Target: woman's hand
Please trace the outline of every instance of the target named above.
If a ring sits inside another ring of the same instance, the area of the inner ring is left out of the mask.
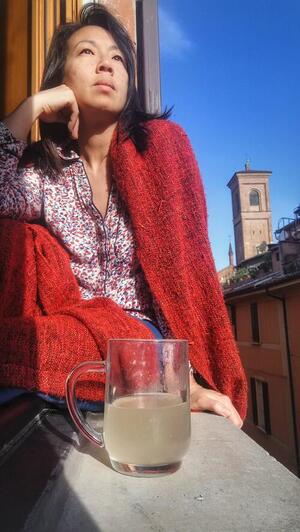
[[[35,120],[39,118],[43,121],[49,123],[58,122],[66,124],[72,137],[78,139],[79,117],[79,111],[77,102],[73,91],[67,85],[63,84],[62,85],[49,89],[41,91],[28,98],[21,103],[18,108],[3,120],[14,136],[18,139],[26,141],[30,130]]]
[[[243,422],[237,411],[233,405],[229,397],[211,389],[207,389],[197,384],[192,375],[190,378],[190,406],[192,411],[210,411],[221,416],[225,417],[230,420],[233,424],[239,428],[242,428]]]
[[[78,106],[74,92],[67,85],[63,84],[61,85],[47,90],[41,91],[33,96],[33,106],[38,114],[38,116],[43,122],[52,123],[57,122],[66,124],[72,137],[76,139],[78,138],[79,116],[79,111]]]

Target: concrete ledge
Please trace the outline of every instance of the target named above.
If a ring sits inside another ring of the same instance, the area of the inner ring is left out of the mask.
[[[295,532],[300,530],[300,481],[245,434],[233,426],[225,419],[208,414],[193,413],[192,418],[192,444],[181,469],[173,475],[160,478],[134,478],[121,475],[111,470],[105,451],[84,442],[79,437],[79,446],[74,441],[74,446],[65,460],[60,474],[49,482],[28,519],[24,531],[31,532],[84,532],[140,532],[147,531],[151,532],[246,531]]]

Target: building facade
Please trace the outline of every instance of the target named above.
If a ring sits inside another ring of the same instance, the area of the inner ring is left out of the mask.
[[[300,319],[300,207],[294,210],[295,218],[291,219],[276,232],[278,243],[269,245],[266,253],[258,255],[242,263],[248,265],[248,269],[255,268],[255,275],[238,282],[234,281],[224,286],[224,295],[232,323],[233,330],[247,377],[249,390],[249,405],[244,430],[271,454],[300,477]]]

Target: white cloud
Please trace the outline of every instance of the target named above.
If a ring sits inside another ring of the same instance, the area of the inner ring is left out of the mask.
[[[167,55],[172,56],[177,58],[182,56],[184,52],[192,48],[192,43],[185,34],[183,29],[173,16],[168,13],[165,9],[159,7],[159,26],[160,44],[161,52]]]

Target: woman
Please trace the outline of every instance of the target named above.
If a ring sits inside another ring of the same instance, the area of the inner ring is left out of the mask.
[[[190,340],[190,357],[193,368],[190,375],[191,405],[192,410],[208,410],[226,417],[240,428],[246,411],[246,385],[215,271],[207,235],[206,207],[197,166],[188,141],[183,131],[167,120],[168,112],[161,116],[146,114],[139,104],[135,83],[134,49],[127,32],[102,5],[88,4],[83,7],[79,24],[68,24],[58,29],[53,39],[46,63],[41,91],[26,100],[4,121],[1,130],[1,216],[29,222],[41,222],[67,251],[82,298],[88,300],[102,296],[115,302],[130,316],[142,321],[157,337],[184,337]],[[26,147],[26,138],[35,119],[40,119],[42,142]],[[1,384],[7,383],[0,372]]]

